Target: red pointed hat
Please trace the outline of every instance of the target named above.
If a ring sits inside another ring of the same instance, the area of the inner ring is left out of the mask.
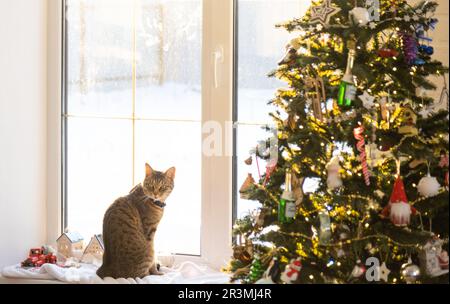
[[[393,191],[390,198],[390,203],[396,203],[401,202],[408,203],[408,199],[407,198],[403,181],[401,177],[399,176],[396,180],[394,184]]]

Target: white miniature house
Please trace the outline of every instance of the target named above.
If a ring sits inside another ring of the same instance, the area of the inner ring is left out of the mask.
[[[420,254],[420,258],[422,267],[425,274],[432,277],[440,276],[449,272],[448,265],[448,256],[446,251],[442,249],[443,241],[435,236],[425,244]]]
[[[103,242],[102,235],[94,235],[85,249],[83,255],[83,260],[90,259],[88,258],[92,257],[98,260],[102,260],[103,255],[104,251],[104,246]]]
[[[78,255],[83,249],[83,238],[79,233],[75,232],[64,232],[57,240],[56,239],[58,255],[59,254],[67,258],[74,257]]]

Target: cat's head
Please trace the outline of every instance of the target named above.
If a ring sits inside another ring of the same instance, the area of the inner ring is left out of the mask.
[[[174,181],[176,169],[173,167],[169,169],[165,172],[160,172],[152,169],[152,168],[149,164],[145,164],[145,178],[143,184],[143,190],[146,195],[156,201],[165,202],[167,198],[173,190],[174,186]]]

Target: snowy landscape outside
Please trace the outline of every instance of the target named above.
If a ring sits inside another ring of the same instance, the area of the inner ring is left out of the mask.
[[[79,231],[87,241],[92,235],[101,233],[103,214],[114,200],[128,193],[132,187],[144,179],[144,165],[147,161],[154,169],[163,171],[173,166],[177,169],[174,191],[168,199],[165,214],[156,234],[157,251],[167,253],[200,254],[202,129],[201,110],[202,0],[172,1],[139,0],[135,8],[126,0],[69,1],[67,5],[68,46],[66,52],[68,81],[67,89],[67,187],[68,229]],[[261,127],[272,122],[268,114],[273,109],[266,104],[274,96],[276,89],[286,84],[265,76],[274,68],[284,52],[283,48],[291,36],[280,29],[275,29],[274,24],[302,15],[310,1],[283,0],[283,5],[274,6],[271,0],[239,0],[238,73],[237,98],[238,96],[237,183],[240,187],[249,172],[258,177],[255,161],[251,167],[244,164],[250,150],[269,135]],[[256,207],[259,203],[238,199],[237,212],[240,218]],[[133,94],[133,65],[135,61],[136,89]],[[261,171],[264,172],[265,164],[260,162]]]

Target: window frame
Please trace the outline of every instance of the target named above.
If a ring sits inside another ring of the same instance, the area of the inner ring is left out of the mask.
[[[64,220],[67,216],[65,191],[66,177],[65,167],[67,161],[65,155],[67,133],[66,128],[65,110],[66,100],[65,88],[66,74],[64,53],[66,42],[65,0],[53,0],[48,2],[47,47],[47,92],[48,96],[47,119],[47,244],[55,244],[56,239],[65,229]],[[233,59],[234,49],[234,0],[225,1],[203,0],[202,93],[202,123],[209,121],[215,121],[220,123],[224,132],[222,136],[233,133],[232,126],[228,123],[233,121],[233,71],[234,63]],[[225,265],[231,256],[232,202],[233,191],[232,182],[232,156],[226,153],[221,156],[208,156],[202,155],[202,190],[200,256],[184,255],[175,255],[175,264],[180,263],[186,260],[207,264],[218,270]],[[223,60],[218,64],[214,64],[214,55],[217,50],[222,51]],[[213,81],[216,74],[219,82]],[[201,134],[204,139],[209,134]]]

